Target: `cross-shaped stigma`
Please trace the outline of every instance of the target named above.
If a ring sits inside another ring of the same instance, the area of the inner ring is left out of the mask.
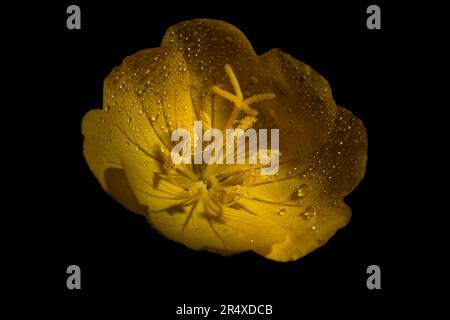
[[[213,86],[213,91],[220,96],[234,103],[234,108],[232,113],[227,123],[226,128],[231,127],[233,123],[237,118],[241,109],[247,116],[256,116],[258,113],[258,111],[250,108],[250,104],[272,99],[276,97],[274,93],[266,93],[254,95],[246,99],[244,99],[238,80],[230,65],[226,63],[225,70],[230,80],[235,92],[235,95],[217,86]]]

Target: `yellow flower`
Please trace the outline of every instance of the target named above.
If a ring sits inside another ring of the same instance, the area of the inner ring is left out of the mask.
[[[276,49],[257,56],[244,35],[236,28],[222,21],[200,19],[180,23],[168,29],[159,48],[146,49],[126,58],[104,81],[104,110],[90,110],[83,119],[84,155],[90,168],[106,192],[131,211],[144,215],[155,229],[166,237],[195,250],[207,250],[226,255],[251,250],[267,258],[279,261],[296,260],[322,245],[351,218],[351,211],[342,201],[359,183],[365,172],[367,140],[364,125],[346,109],[336,106],[327,81],[307,65]],[[279,129],[279,171],[274,175],[260,174],[261,164],[176,164],[169,155],[176,142],[170,140],[174,129],[183,128],[194,134],[193,121],[201,121],[203,130],[213,127],[223,131],[228,128]]]

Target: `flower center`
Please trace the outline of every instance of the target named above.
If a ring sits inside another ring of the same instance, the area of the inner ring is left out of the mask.
[[[215,177],[204,177],[203,180],[204,184],[205,183],[207,191],[208,190],[209,190],[213,188],[217,183],[217,179],[216,181]]]
[[[187,216],[184,226],[186,226],[194,213],[200,208],[199,203],[203,202],[206,212],[202,212],[212,218],[217,218],[221,216],[223,207],[233,206],[245,193],[245,187],[242,186],[248,174],[253,174],[252,169],[258,168],[258,165],[252,164],[232,164],[228,165],[218,164],[174,164],[169,158],[163,165],[165,173],[165,177],[175,185],[182,187],[186,192],[186,205],[192,205],[191,210]],[[272,99],[276,96],[272,93],[266,93],[254,95],[248,98],[244,99],[239,83],[230,65],[226,64],[225,70],[234,89],[234,94],[233,94],[214,85],[212,89],[214,93],[230,101],[234,104],[234,108],[226,122],[224,130],[230,128],[237,122],[237,128],[242,129],[246,129],[252,127],[257,120],[258,111],[251,108],[251,104]],[[210,127],[207,114],[202,111],[201,116],[202,121],[205,122],[205,127]],[[236,121],[241,111],[246,115],[239,121]]]

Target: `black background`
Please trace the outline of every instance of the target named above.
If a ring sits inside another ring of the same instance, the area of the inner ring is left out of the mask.
[[[42,306],[63,306],[67,313],[86,314],[93,311],[111,314],[120,309],[143,312],[144,318],[155,319],[175,318],[176,305],[188,304],[218,306],[222,304],[272,304],[276,318],[301,318],[307,313],[321,318],[322,314],[353,315],[383,314],[388,307],[397,304],[396,298],[404,292],[402,262],[404,239],[398,235],[399,204],[395,196],[401,184],[397,154],[402,153],[401,133],[395,121],[407,106],[395,102],[403,83],[395,75],[401,72],[406,58],[399,51],[410,35],[401,20],[403,10],[381,2],[329,3],[291,2],[197,1],[182,2],[124,1],[114,4],[105,2],[95,5],[87,1],[62,2],[57,4],[41,4],[28,9],[26,16],[34,39],[16,42],[25,45],[18,55],[27,62],[26,82],[32,82],[32,88],[15,97],[17,101],[33,96],[35,103],[28,106],[28,116],[23,120],[30,130],[31,139],[26,144],[27,158],[18,161],[33,177],[24,187],[34,190],[18,205],[29,208],[19,217],[27,221],[22,228],[29,237],[18,256],[25,255],[28,261],[38,262],[39,273],[34,279],[39,298],[46,299]],[[366,125],[369,142],[367,170],[364,180],[344,201],[352,208],[353,216],[348,226],[338,232],[326,245],[295,262],[279,263],[265,259],[253,253],[224,257],[204,252],[192,251],[165,239],[152,230],[143,217],[128,212],[105,193],[87,167],[82,154],[81,119],[88,110],[102,107],[103,80],[125,57],[145,48],[158,47],[167,27],[184,20],[203,17],[221,19],[233,24],[247,36],[259,55],[275,46],[310,65],[329,81],[337,103],[352,111]],[[382,30],[366,29],[366,7],[374,3],[380,5],[382,12]],[[72,264],[80,265],[82,272],[82,289],[70,291],[66,287],[66,267]],[[71,4],[80,4],[82,30],[66,29],[66,7]],[[382,290],[368,290],[366,268],[372,264],[380,265],[382,272]],[[19,289],[21,295],[29,291],[29,278]],[[17,21],[11,28],[18,30],[23,23]],[[364,307],[362,312],[354,306]]]

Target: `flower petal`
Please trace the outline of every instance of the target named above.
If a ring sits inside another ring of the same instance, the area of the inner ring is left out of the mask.
[[[271,251],[264,257],[274,260],[283,262],[296,260],[302,257],[326,243],[335,233],[339,229],[346,225],[351,216],[351,211],[349,207],[342,203],[341,205],[333,207],[323,207],[318,211],[316,220],[314,218],[314,224],[305,224],[299,219],[292,221],[291,229],[295,230],[295,233],[290,233],[286,240],[273,245]]]
[[[271,249],[272,244],[283,242],[286,236],[285,230],[268,220],[230,208],[224,208],[224,214],[220,219],[216,219],[209,217],[204,208],[204,203],[200,201],[197,205],[192,204],[183,208],[183,212],[174,213],[164,212],[147,215],[152,226],[165,236],[170,239],[183,244],[192,249],[198,250],[202,249],[223,254],[227,254],[247,251],[252,250],[261,254],[267,254]],[[186,219],[191,219],[187,224]]]
[[[137,154],[146,156],[153,159],[155,165],[161,165],[170,158],[169,153],[174,144],[170,140],[170,135],[175,126],[176,120],[182,128],[180,121],[189,121],[193,123],[195,116],[195,112],[192,107],[190,92],[181,84],[174,85],[170,99],[164,95],[165,85],[161,83],[160,78],[163,67],[160,65],[158,48],[141,51],[134,55],[125,59],[121,67],[115,68],[105,81],[104,88],[104,110],[93,110],[86,114],[82,123],[82,132],[85,138],[83,149],[85,158],[90,168],[105,190],[118,201],[130,210],[142,214],[146,211],[138,207],[130,192],[123,174],[112,174],[108,181],[106,176],[110,168],[122,169],[121,158],[127,155]],[[167,76],[167,81],[175,84],[174,75]],[[115,191],[118,184],[125,187]],[[172,104],[173,108],[166,102],[168,98]],[[120,183],[116,180],[121,177]]]
[[[188,191],[175,183],[162,177],[163,172],[161,166],[151,158],[141,155],[129,155],[122,158],[123,167],[131,189],[138,203],[147,207],[150,212],[158,212],[171,209],[177,209],[181,204],[185,203],[188,196]]]
[[[207,203],[209,197],[200,198],[196,201],[192,201],[188,195],[188,191],[169,181],[157,179],[158,175],[147,156],[136,155],[121,159],[131,190],[140,205],[148,208],[148,218],[153,227],[168,238],[180,242],[193,249],[204,249],[224,254],[252,250],[267,253],[273,243],[283,241],[287,231],[264,217],[253,215],[247,212],[226,207],[219,217],[210,216]]]
[[[361,122],[348,111],[339,107],[333,130],[327,143],[304,161],[297,164],[291,162],[281,166],[278,177],[274,177],[272,182],[267,183],[259,181],[246,189],[247,195],[238,202],[249,211],[262,214],[287,230],[289,235],[283,243],[274,244],[271,252],[265,257],[280,261],[296,260],[324,244],[338,229],[346,225],[351,216],[351,210],[342,202],[342,198],[353,190],[361,180],[364,174],[367,155],[367,138],[365,129]]]

